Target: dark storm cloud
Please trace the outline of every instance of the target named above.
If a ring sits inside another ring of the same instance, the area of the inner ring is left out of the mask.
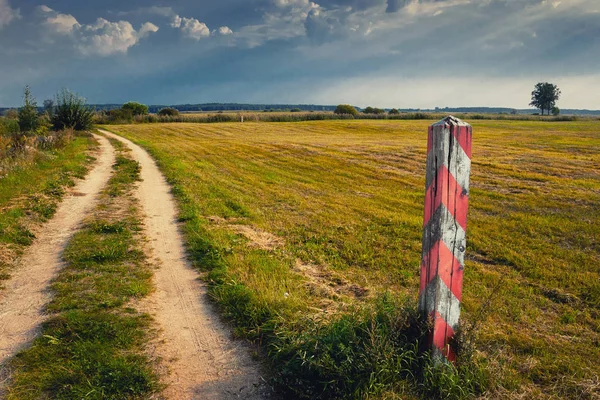
[[[521,82],[528,87],[530,80],[564,78],[574,87],[591,87],[600,64],[600,5],[597,0],[353,0],[222,0],[218,2],[185,0],[160,1],[148,0],[85,2],[78,0],[0,0],[0,77],[0,105],[18,105],[24,84],[31,84],[39,98],[50,97],[57,88],[67,86],[84,94],[95,102],[125,101],[134,98],[148,102],[254,101],[273,102],[283,100],[336,102],[349,95],[348,102],[367,97],[367,91],[383,102],[417,99],[420,95],[402,96],[401,90],[391,91],[389,82],[403,81],[415,91],[428,90],[428,96],[442,90],[432,90],[426,82],[452,86],[479,77],[482,89],[501,80],[503,89],[513,87],[506,82]],[[520,98],[503,91],[507,106]],[[579,96],[594,102],[593,89]],[[562,88],[566,99],[569,93],[568,84]],[[482,94],[482,103],[494,93]],[[41,11],[42,4],[52,11]]]

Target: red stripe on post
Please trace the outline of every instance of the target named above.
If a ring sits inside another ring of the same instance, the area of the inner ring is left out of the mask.
[[[450,126],[451,131],[454,137],[469,158],[473,157],[472,156],[472,141],[471,126]]]
[[[420,287],[421,294],[435,277],[439,276],[446,285],[452,292],[455,297],[460,301],[462,300],[463,269],[460,262],[446,245],[443,241],[438,241],[433,246],[429,252],[424,258],[421,266]],[[432,263],[437,263],[434,273],[427,273]]]
[[[466,225],[468,205],[468,193],[464,190],[460,186],[452,174],[448,170],[446,166],[442,165],[438,171],[433,183],[427,189],[425,201],[424,226],[428,224],[432,216],[443,203],[463,229],[466,230]]]
[[[436,347],[449,361],[453,362],[457,359],[454,351],[451,346],[450,341],[455,334],[454,330],[450,327],[439,313],[435,314],[437,315],[432,316],[433,322],[432,345]]]

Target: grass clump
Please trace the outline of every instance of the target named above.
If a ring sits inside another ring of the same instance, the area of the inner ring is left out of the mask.
[[[10,389],[7,399],[37,399],[42,398],[65,399],[145,399],[147,394],[156,390],[155,378],[144,357],[131,352],[132,348],[143,346],[145,339],[142,328],[148,328],[149,322],[147,317],[136,315],[126,316],[103,312],[90,313],[79,310],[73,310],[52,318],[44,324],[42,336],[35,341],[31,349],[20,354],[14,361],[17,371],[17,375]]]
[[[149,315],[138,312],[128,306],[132,300],[143,297],[151,291],[151,270],[146,261],[139,232],[140,222],[135,200],[130,194],[139,175],[139,165],[121,150],[114,167],[114,173],[103,193],[101,203],[79,232],[74,235],[63,254],[66,265],[51,285],[55,296],[46,309],[53,315],[43,325],[41,333],[30,348],[18,354],[12,361],[11,367],[13,371],[7,399],[37,399],[42,398],[65,399],[143,399],[160,390],[157,375],[144,352],[151,330]],[[128,215],[125,219],[118,215]]]
[[[400,303],[389,294],[383,294],[371,306],[341,315],[326,323],[307,320],[296,330],[278,333],[268,347],[269,357],[276,371],[276,381],[280,390],[299,398],[322,399],[345,398],[362,399],[390,392],[433,399],[465,399],[484,392],[489,385],[484,371],[466,353],[462,353],[458,366],[435,364],[424,349],[429,325],[421,319],[415,309],[409,305]]]

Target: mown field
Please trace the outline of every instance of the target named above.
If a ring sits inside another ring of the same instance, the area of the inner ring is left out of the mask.
[[[475,344],[470,368],[475,384],[463,393],[446,381],[436,393],[429,393],[426,378],[415,385],[393,382],[396,371],[411,375],[402,358],[392,357],[394,365],[381,364],[382,357],[364,355],[396,350],[393,344],[378,345],[394,336],[377,330],[381,319],[353,325],[363,310],[388,310],[393,305],[416,304],[421,249],[427,128],[433,121],[353,121],[280,123],[166,124],[109,126],[111,130],[135,141],[150,150],[175,188],[191,256],[211,286],[211,294],[237,326],[237,334],[262,342],[264,355],[276,368],[282,385],[310,386],[312,381],[323,381],[311,394],[390,398],[441,396],[465,397],[480,395],[497,398],[599,398],[600,392],[600,121],[551,122],[525,121],[471,121],[474,128],[472,178],[462,320]],[[354,383],[333,382],[334,377],[351,377]],[[306,389],[294,393],[308,396]]]

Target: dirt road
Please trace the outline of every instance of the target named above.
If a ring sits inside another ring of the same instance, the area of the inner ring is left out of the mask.
[[[45,318],[44,307],[50,300],[49,285],[62,266],[61,254],[72,235],[87,213],[93,209],[96,204],[98,194],[110,177],[115,157],[114,151],[108,140],[104,137],[96,136],[100,146],[95,165],[86,178],[78,183],[65,197],[58,207],[57,211],[53,218],[43,226],[33,244],[28,248],[20,261],[20,267],[15,270],[11,279],[5,283],[6,289],[0,293],[0,397],[1,399],[3,382],[7,375],[6,362],[15,354],[32,342],[39,330],[40,324]]]
[[[160,339],[156,346],[156,352],[171,373],[166,377],[167,388],[164,394],[167,399],[261,399],[260,378],[256,363],[252,361],[246,348],[231,339],[228,329],[220,322],[219,317],[208,301],[205,287],[198,279],[198,275],[187,262],[182,237],[177,225],[177,211],[169,186],[153,160],[143,149],[129,141],[113,134],[103,131],[108,136],[119,140],[131,148],[133,158],[141,164],[142,181],[137,194],[145,214],[145,234],[153,248],[149,258],[154,260],[158,268],[155,272],[156,291],[143,306],[156,320],[160,329]]]

